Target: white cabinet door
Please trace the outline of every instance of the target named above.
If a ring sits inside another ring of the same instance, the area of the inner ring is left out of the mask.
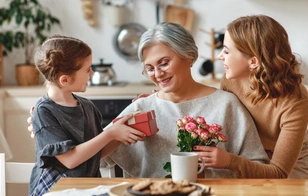
[[[26,120],[30,116],[29,112],[31,107],[34,106],[38,98],[38,97],[8,97],[4,99],[3,109],[4,117],[4,128],[3,128],[6,138],[11,150],[14,158],[10,161],[32,162],[36,161],[35,160],[35,140],[30,137],[30,133],[27,130],[28,124]]]

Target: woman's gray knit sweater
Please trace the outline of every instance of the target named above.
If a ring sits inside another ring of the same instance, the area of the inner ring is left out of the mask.
[[[246,158],[255,161],[268,163],[268,159],[260,140],[253,120],[247,110],[240,102],[235,95],[218,89],[216,92],[210,95],[184,102],[176,103],[158,98],[156,93],[151,95],[146,98],[142,98],[137,100],[128,106],[119,116],[123,116],[134,112],[138,109],[142,111],[155,110],[157,123],[159,130],[155,135],[146,138],[145,142],[139,142],[129,146],[122,144],[111,155],[101,162],[102,166],[118,164],[127,174],[133,177],[158,178],[162,178],[168,174],[163,168],[163,163],[170,161],[170,153],[179,151],[177,144],[177,130],[176,121],[186,115],[194,117],[199,115],[204,117],[208,124],[217,123],[223,127],[222,133],[225,134],[228,140],[226,143],[219,143],[218,147],[222,148],[229,152]],[[216,169],[208,168],[205,172],[205,177],[210,178],[221,178],[236,177],[231,171],[223,169]]]

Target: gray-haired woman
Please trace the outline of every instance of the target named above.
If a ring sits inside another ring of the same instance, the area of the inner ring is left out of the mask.
[[[157,123],[159,130],[155,135],[146,138],[145,142],[139,142],[128,147],[123,145],[119,146],[115,152],[105,159],[106,163],[112,165],[117,164],[128,174],[133,177],[163,177],[168,173],[162,168],[163,163],[170,161],[170,153],[178,152],[177,141],[177,130],[176,121],[186,115],[195,116],[203,116],[209,124],[215,123],[220,124],[223,128],[223,133],[228,137],[228,142],[224,143],[219,143],[217,147],[223,149],[228,152],[256,162],[256,164],[267,163],[268,159],[260,140],[254,123],[247,110],[233,94],[210,87],[199,83],[194,80],[191,73],[191,69],[198,56],[198,49],[192,36],[189,31],[177,24],[164,22],[159,24],[145,32],[141,37],[138,51],[138,55],[143,65],[143,74],[151,80],[160,90],[157,92],[145,98],[136,100],[120,113],[119,117],[132,113],[138,109],[144,111],[155,110]],[[220,169],[206,168],[205,173],[205,177],[238,177],[234,173],[227,169],[227,165],[222,165]],[[210,164],[215,159],[208,159],[208,157],[203,157],[207,161],[206,165]],[[225,156],[227,160],[230,156]]]

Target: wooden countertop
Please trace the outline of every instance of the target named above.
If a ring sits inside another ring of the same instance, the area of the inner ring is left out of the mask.
[[[82,93],[76,93],[85,96],[123,96],[127,95],[134,96],[138,95],[142,93],[151,93],[152,90],[156,88],[156,86],[151,84],[137,83],[127,83],[122,85],[122,84],[118,86],[88,86],[86,92]],[[38,97],[44,95],[46,92],[46,88],[43,84],[38,86],[7,86],[0,89],[6,92],[6,96],[15,97]]]
[[[308,192],[308,179],[204,179],[198,178],[197,183],[209,186],[214,190],[215,195],[220,196],[237,196],[241,195],[266,196],[278,196],[276,195],[285,196],[307,196]],[[72,188],[83,189],[92,188],[96,187],[100,185],[115,185],[123,182],[136,183],[145,179],[139,178],[74,178],[61,178],[58,182],[51,190],[51,192],[63,190]],[[155,180],[165,180],[163,179],[152,179]]]
[[[115,86],[89,86],[86,91],[87,92],[81,93],[76,93],[82,96],[90,97],[101,96],[134,96],[134,97],[142,93],[151,93],[153,89],[157,89],[158,88],[154,85],[147,82],[142,82],[138,83],[127,83],[123,85]],[[45,94],[46,90],[44,85],[41,85],[37,86],[2,86],[0,89],[0,97],[6,96],[9,97],[39,97]],[[212,86],[216,88],[217,88],[221,87],[219,83],[209,83],[206,85]],[[308,85],[305,85],[307,89],[308,89]]]

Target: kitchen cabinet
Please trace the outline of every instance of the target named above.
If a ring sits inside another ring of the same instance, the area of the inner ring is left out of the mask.
[[[36,103],[37,97],[5,97],[3,107],[3,112],[4,116],[3,123],[4,123],[3,128],[6,138],[11,150],[13,155],[13,159],[9,161],[34,162],[35,159],[34,146],[35,141],[30,138],[30,134],[27,130],[28,125],[26,120],[29,116],[29,111],[31,107]]]

